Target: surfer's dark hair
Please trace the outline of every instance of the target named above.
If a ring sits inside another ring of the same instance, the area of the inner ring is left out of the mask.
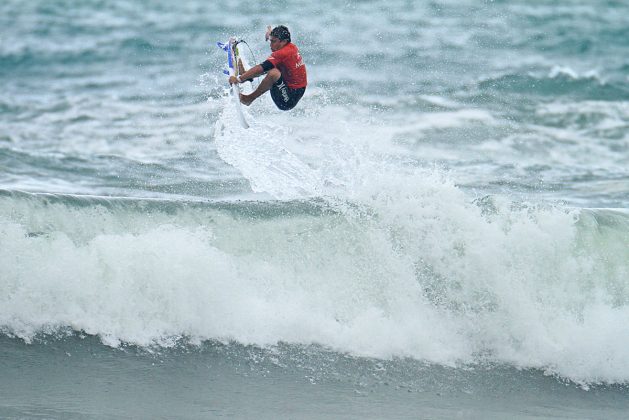
[[[291,42],[291,36],[289,31],[287,27],[283,25],[280,25],[276,27],[270,32],[270,35],[275,37],[282,41],[286,41]]]

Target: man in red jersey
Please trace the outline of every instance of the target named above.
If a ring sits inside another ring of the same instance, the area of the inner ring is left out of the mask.
[[[307,85],[307,79],[306,68],[298,49],[291,41],[291,36],[288,27],[281,25],[272,29],[268,26],[266,37],[270,42],[271,55],[262,63],[253,67],[238,77],[233,76],[229,79],[230,84],[241,83],[266,73],[265,77],[254,92],[248,95],[240,94],[240,100],[242,104],[249,105],[266,91],[270,90],[272,99],[280,110],[289,110],[295,107],[303,95]]]

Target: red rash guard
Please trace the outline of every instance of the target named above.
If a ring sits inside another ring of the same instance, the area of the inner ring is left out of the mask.
[[[302,88],[307,86],[307,78],[306,67],[298,50],[297,46],[289,42],[281,49],[273,52],[266,61],[261,64],[264,70],[267,71],[274,67],[281,71],[282,78],[288,87],[292,89]]]

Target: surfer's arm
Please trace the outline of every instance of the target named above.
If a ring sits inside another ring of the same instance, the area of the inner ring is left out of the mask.
[[[261,65],[256,65],[249,69],[239,76],[240,81],[235,76],[231,76],[229,80],[230,84],[241,83],[258,76],[262,75],[265,71]]]

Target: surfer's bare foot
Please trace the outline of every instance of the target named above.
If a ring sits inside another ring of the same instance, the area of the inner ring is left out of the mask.
[[[248,106],[252,103],[254,99],[250,98],[250,95],[240,94],[240,102],[245,105]]]

